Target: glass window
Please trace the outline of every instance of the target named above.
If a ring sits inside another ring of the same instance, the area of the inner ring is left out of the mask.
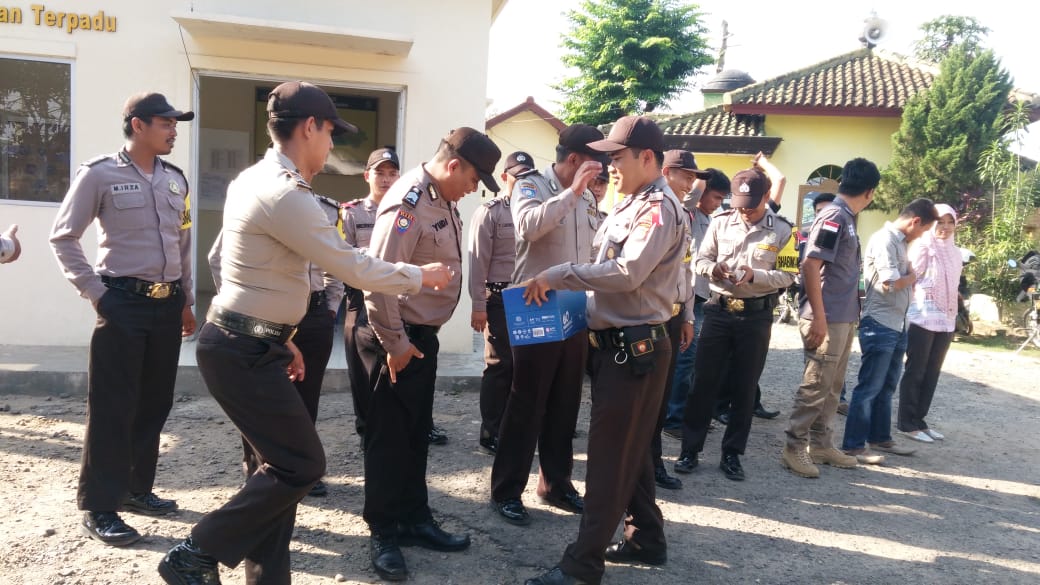
[[[0,199],[52,202],[60,202],[69,188],[70,176],[70,118],[71,68],[70,64],[0,57]]]

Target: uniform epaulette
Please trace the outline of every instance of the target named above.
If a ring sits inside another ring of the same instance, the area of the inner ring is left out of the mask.
[[[516,178],[519,179],[525,178],[534,175],[539,175],[540,177],[540,172],[536,169],[530,169],[516,175]]]
[[[166,160],[160,158],[159,160],[162,166],[167,170],[171,170],[175,171],[187,180],[184,172],[181,168],[174,164]]]
[[[415,183],[402,198],[402,203],[414,209],[418,204],[423,192],[422,183]]]
[[[353,200],[347,201],[340,204],[340,207],[344,209],[350,209],[355,207],[363,200],[359,199],[355,199]]]
[[[318,194],[315,194],[316,199],[321,203],[325,204],[335,209],[339,209],[340,205],[339,202],[326,196]]]
[[[732,215],[736,213],[736,209],[732,208],[731,208],[719,212],[715,215],[720,217],[726,215]]]
[[[495,197],[488,201],[483,204],[486,208],[490,209],[499,204],[500,202],[499,198]]]
[[[105,160],[109,159],[113,155],[100,155],[88,160],[81,163],[81,166],[85,166],[90,167],[94,166]]]
[[[785,215],[775,214],[777,218],[786,223],[793,228],[794,228],[795,224],[789,219],[784,216]]]

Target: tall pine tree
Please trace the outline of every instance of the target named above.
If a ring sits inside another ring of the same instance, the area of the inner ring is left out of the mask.
[[[927,197],[957,206],[963,193],[979,191],[983,183],[978,174],[979,157],[1001,133],[1001,114],[1008,105],[1009,92],[1012,88],[1010,77],[991,50],[980,51],[974,54],[964,46],[956,46],[950,49],[929,89],[912,96],[904,109],[901,127],[893,138],[893,154],[875,201],[877,207],[886,210],[896,210],[916,197]]]

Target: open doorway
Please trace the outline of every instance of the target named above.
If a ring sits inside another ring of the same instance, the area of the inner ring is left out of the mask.
[[[227,185],[239,172],[263,157],[269,144],[265,131],[267,94],[283,80],[242,78],[203,73],[199,78],[197,102],[197,163],[195,167],[196,183],[196,314],[201,322],[216,291],[206,257],[222,225],[224,201]],[[368,189],[362,177],[363,167],[370,151],[385,146],[400,148],[404,94],[402,88],[353,87],[345,85],[320,85],[332,97],[343,118],[359,127],[360,133],[337,142],[324,171],[311,182],[316,192],[342,202],[366,196]]]

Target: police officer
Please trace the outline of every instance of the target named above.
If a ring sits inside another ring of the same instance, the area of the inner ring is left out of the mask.
[[[473,214],[469,252],[469,290],[472,301],[471,327],[485,337],[484,354],[485,368],[482,376],[480,394],[481,427],[479,439],[479,447],[492,455],[497,451],[499,426],[512,381],[512,354],[501,291],[510,284],[515,262],[515,236],[510,205],[510,195],[517,179],[533,172],[534,161],[530,155],[520,150],[507,156],[504,173],[500,174],[505,186],[500,195],[480,206]]]
[[[456,308],[461,292],[461,258],[462,224],[455,202],[476,189],[479,181],[492,191],[500,190],[491,174],[502,153],[487,136],[471,128],[461,126],[442,140],[432,160],[409,171],[391,188],[380,205],[369,254],[393,262],[418,261],[443,262],[451,268],[453,277],[447,288],[402,297],[365,290],[370,328],[358,332],[358,349],[369,371],[378,363],[383,364],[373,384],[364,438],[365,460],[365,500],[363,516],[371,531],[371,559],[376,572],[386,580],[402,580],[409,574],[399,547],[413,545],[441,551],[458,551],[469,547],[469,536],[446,533],[434,522],[428,501],[426,469],[439,344],[437,333]]]
[[[658,419],[671,353],[671,344],[664,324],[670,319],[688,240],[680,218],[680,204],[660,173],[664,136],[656,124],[647,117],[628,116],[616,121],[607,140],[592,142],[589,147],[609,152],[617,191],[627,196],[613,208],[597,238],[599,249],[595,264],[562,264],[539,273],[526,285],[525,298],[540,303],[549,289],[591,290],[587,309],[590,341],[594,343],[592,375],[593,402],[589,429],[585,508],[576,541],[568,546],[559,565],[547,573],[526,581],[526,585],[568,585],[601,582],[605,562],[663,564],[667,556],[662,513],[656,504],[653,468],[646,450]],[[607,548],[626,510],[624,538]]]
[[[676,472],[689,473],[697,466],[697,455],[703,448],[715,403],[723,382],[728,383],[731,400],[731,413],[722,442],[721,469],[730,480],[744,480],[744,472],[738,457],[744,453],[752,421],[757,383],[764,366],[771,333],[772,311],[777,302],[777,291],[793,284],[794,275],[776,268],[776,258],[791,236],[793,226],[766,206],[770,183],[767,176],[755,168],[738,172],[731,182],[732,208],[720,214],[711,222],[694,264],[697,274],[710,280],[711,295],[705,306],[705,321],[699,337],[693,387],[686,403],[681,456],[675,465]]]
[[[339,118],[334,104],[322,89],[304,82],[286,82],[273,89],[268,100],[268,130],[274,144],[260,161],[244,171],[229,185],[223,218],[221,284],[198,339],[197,356],[200,371],[210,391],[253,450],[260,467],[223,507],[207,514],[192,528],[190,537],[170,550],[160,563],[158,572],[168,584],[219,584],[218,561],[232,568],[244,560],[247,584],[290,583],[289,543],[293,530],[297,504],[325,472],[324,450],[307,409],[292,381],[307,377],[302,355],[290,340],[307,309],[310,288],[308,266],[315,263],[351,286],[394,293],[418,294],[423,286],[439,287],[448,284],[448,268],[442,265],[415,266],[389,263],[363,255],[344,243],[313,195],[309,182],[322,168],[332,145],[332,135],[357,130]]]
[[[601,155],[594,159],[601,163],[602,168],[597,176],[588,184],[588,189],[592,194],[596,202],[597,210],[597,217],[601,225],[608,213],[602,209],[603,200],[609,188],[610,179],[609,172],[610,159],[605,155]],[[596,254],[595,248],[592,256]]]
[[[305,370],[307,374],[304,378],[295,380],[294,384],[310,415],[312,423],[316,421],[321,388],[333,345],[333,333],[336,311],[344,295],[344,284],[314,264],[309,264],[310,294],[307,311],[297,327],[293,342],[303,356]],[[209,266],[218,292],[221,286],[221,260],[223,237],[220,231],[208,256]],[[260,464],[253,449],[243,436],[243,468],[246,478],[255,473]],[[336,225],[339,214],[339,202],[315,193],[315,198],[331,224]],[[327,496],[327,485],[320,479],[310,490],[309,495],[319,497]]]
[[[369,187],[369,193],[365,198],[346,202],[341,205],[340,216],[344,240],[354,248],[368,249],[378,207],[384,195],[400,176],[400,161],[394,148],[380,148],[370,153],[363,176]],[[355,428],[359,436],[364,436],[365,420],[371,387],[371,379],[378,373],[366,371],[358,353],[355,337],[358,324],[367,322],[363,291],[350,287],[346,291],[347,307],[343,332],[348,376],[355,415]]]
[[[195,114],[174,109],[160,93],[141,93],[128,98],[123,110],[123,132],[127,141],[122,151],[83,162],[59,209],[50,237],[51,246],[65,275],[98,312],[88,357],[88,410],[77,498],[78,509],[84,510],[83,529],[88,536],[110,545],[127,545],[141,536],[118,516],[117,509],[152,515],[166,514],[177,509],[176,501],[159,498],[152,492],[161,432],[171,407],[180,349],[180,338],[194,332],[191,242],[188,183],[181,170],[158,156],[171,153],[177,135],[176,122],[193,120]],[[79,239],[96,218],[99,226],[98,253],[94,267],[88,263]]]
[[[573,461],[572,443],[579,407],[588,340],[580,333],[562,341],[514,347],[512,387],[500,427],[499,444],[491,474],[491,504],[507,522],[517,525],[530,524],[530,517],[520,498],[527,484],[536,446],[539,454],[540,470],[537,492],[548,504],[572,513],[582,513],[583,503],[571,480]],[[511,205],[517,240],[516,264],[512,280],[520,283],[548,267],[564,262],[585,263],[591,260],[593,240],[599,223],[595,199],[585,188],[603,167],[595,158],[600,154],[586,146],[590,142],[602,139],[602,133],[591,126],[576,124],[562,130],[556,149],[556,162],[541,173],[531,173],[518,180],[511,195]]]

